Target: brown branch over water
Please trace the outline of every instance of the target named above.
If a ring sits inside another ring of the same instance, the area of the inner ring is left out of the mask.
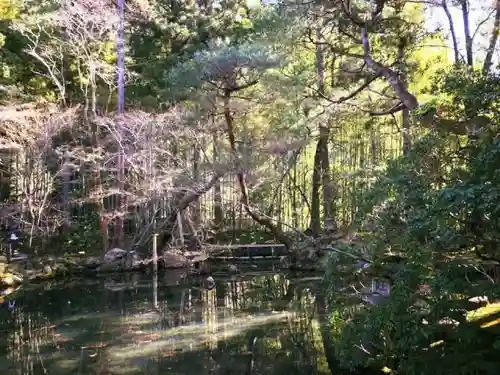
[[[144,232],[146,232],[142,237],[149,241],[153,230],[163,233],[160,239],[159,247],[162,248],[166,245],[171,237],[171,234],[177,222],[178,213],[181,213],[189,207],[189,205],[197,201],[202,196],[208,192],[211,188],[215,186],[220,179],[225,175],[225,171],[217,171],[212,177],[210,181],[200,186],[195,187],[189,190],[180,200],[173,209],[167,219],[160,223],[156,228],[152,225]]]
[[[223,94],[224,114],[230,146],[236,165],[238,183],[241,191],[241,199],[245,212],[255,221],[269,230],[280,243],[284,244],[287,248],[291,248],[291,243],[287,236],[282,232],[278,228],[271,220],[258,214],[251,209],[248,190],[246,182],[246,178],[245,171],[243,170],[237,154],[234,126],[234,121],[230,106],[231,96],[232,93],[240,90],[243,88],[233,85],[230,87],[225,89]]]
[[[376,61],[372,58],[371,53],[367,30],[363,26],[361,33],[364,55],[364,59],[367,65],[375,71],[379,75],[383,76],[394,90],[399,99],[402,101],[407,109],[412,110],[416,109],[419,105],[418,101],[414,95],[410,93],[405,87],[405,85],[396,72],[390,68]]]

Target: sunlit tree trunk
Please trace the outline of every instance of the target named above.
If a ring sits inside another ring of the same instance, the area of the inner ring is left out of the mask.
[[[292,176],[291,181],[291,185],[292,189],[288,189],[292,191],[292,210],[293,224],[294,228],[300,227],[299,226],[299,222],[298,218],[299,216],[297,202],[297,188],[296,190],[297,182],[297,162],[298,158],[295,158],[293,168]]]
[[[222,204],[222,189],[221,182],[219,179],[214,186],[214,213],[213,211],[214,217],[214,224],[215,228],[222,228],[223,225],[224,215]],[[218,158],[217,135],[218,134],[214,133],[213,138],[213,163],[216,164],[219,162]]]
[[[313,185],[311,201],[311,223],[310,228],[315,235],[320,231],[319,212],[320,202],[319,186],[323,187],[323,217],[324,229],[327,231],[336,231],[336,190],[333,185],[331,178],[331,173],[329,159],[329,151],[328,146],[330,134],[330,130],[328,124],[322,124],[319,128],[319,137],[315,156],[313,176]],[[321,29],[318,25],[316,29],[316,67],[318,91],[320,95],[325,95],[325,69],[324,52],[321,43],[322,38]]]
[[[461,0],[460,4],[462,13],[465,40],[466,54],[467,65],[473,67],[473,51],[472,38],[470,30],[470,26],[469,15],[470,5],[468,0]]]
[[[370,128],[370,134],[371,162],[371,166],[373,167],[377,165],[378,161],[378,151],[377,138],[375,134],[375,130],[373,124]]]
[[[441,5],[446,15],[449,25],[450,32],[453,46],[455,62],[457,65],[460,61],[460,56],[457,39],[454,25],[452,16],[450,10],[449,11],[447,0],[442,0],[442,1]]]
[[[200,145],[195,144],[193,148],[193,178],[196,184],[200,179]],[[201,222],[201,203],[198,199],[194,205],[193,210],[193,216],[195,225],[195,229],[197,229]]]
[[[125,91],[124,48],[124,0],[118,0],[117,5],[118,5],[119,21],[117,36],[117,82],[118,92],[117,111],[118,115],[124,115],[125,97]],[[118,159],[118,173],[119,195],[119,202],[118,206],[120,211],[117,217],[115,231],[119,247],[123,247],[124,237],[124,220],[123,215],[125,215],[127,206],[125,193],[124,191],[125,185],[124,181],[125,177],[125,151],[123,147],[120,147]]]
[[[337,195],[334,183],[331,178],[331,170],[330,166],[328,145],[330,133],[329,127],[320,127],[320,138],[322,138],[322,142],[321,144],[322,148],[320,153],[321,161],[322,180],[323,190],[323,197],[324,229],[328,232],[333,232],[337,230],[336,219],[336,197]]]
[[[402,111],[402,147],[403,155],[407,156],[410,150],[411,144],[411,130],[410,113],[409,109],[405,107]],[[404,41],[401,39],[398,48],[398,61],[400,74],[400,78],[405,90],[408,90],[407,76],[406,71],[405,57],[405,53],[404,48],[405,48]]]
[[[491,68],[493,56],[495,51],[499,33],[500,33],[500,0],[495,0],[495,17],[493,27],[490,38],[488,47],[486,53],[485,59],[483,65],[483,73],[487,74]]]
[[[309,229],[310,229],[313,235],[317,235],[321,231],[320,208],[320,198],[321,176],[321,159],[320,148],[317,144],[314,161],[314,168],[312,178],[311,202],[310,219]]]
[[[4,203],[8,202],[11,196],[12,163],[13,163],[11,151],[5,151],[1,150],[0,154],[0,161],[2,166],[2,170],[0,172],[0,202]]]

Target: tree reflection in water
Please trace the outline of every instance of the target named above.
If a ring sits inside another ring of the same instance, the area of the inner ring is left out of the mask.
[[[12,375],[34,375],[91,374],[100,375],[123,374],[242,374],[246,375],[285,374],[329,374],[317,321],[314,294],[310,288],[314,281],[266,272],[234,278],[216,277],[217,289],[207,291],[188,282],[172,272],[165,276],[159,275],[157,280],[138,275],[126,275],[119,279],[79,280],[27,290],[17,298],[16,308],[10,311],[2,306],[0,313],[0,373]]]

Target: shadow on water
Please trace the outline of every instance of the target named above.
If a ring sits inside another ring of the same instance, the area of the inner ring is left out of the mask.
[[[186,282],[177,271],[155,277],[132,274],[114,278],[83,280],[48,285],[25,291],[17,297],[15,308],[9,310],[4,303],[0,311],[0,373],[12,375],[45,375],[184,374],[194,375],[209,374],[234,375],[295,374],[330,374],[323,352],[312,289],[318,281],[310,278],[280,274],[270,271],[244,272],[237,277],[215,277],[217,287],[211,291],[201,288],[201,282]]]

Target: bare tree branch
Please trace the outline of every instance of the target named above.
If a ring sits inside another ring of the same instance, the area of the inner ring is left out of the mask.
[[[416,98],[413,94],[409,93],[404,84],[396,72],[391,69],[390,68],[379,63],[374,60],[371,55],[370,46],[367,31],[364,26],[361,31],[361,36],[363,45],[364,57],[365,62],[379,75],[385,77],[388,82],[395,91],[398,97],[410,111],[417,108],[419,104]]]

